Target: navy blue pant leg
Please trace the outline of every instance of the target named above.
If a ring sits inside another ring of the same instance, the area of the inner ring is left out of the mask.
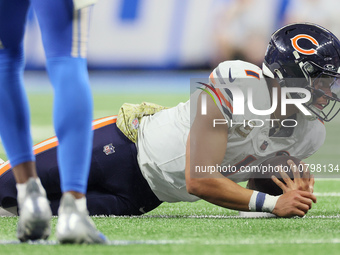
[[[139,215],[152,210],[161,204],[150,188],[147,182],[142,175],[137,162],[137,150],[135,144],[125,137],[116,126],[116,124],[110,124],[95,130],[94,135],[90,174],[88,181],[88,187],[86,196],[88,208],[90,215]],[[57,215],[61,194],[59,173],[56,155],[56,146],[36,155],[37,172],[46,191],[51,204],[53,215]],[[15,182],[12,171],[9,170],[0,176],[0,206],[5,207],[16,206],[16,193]]]

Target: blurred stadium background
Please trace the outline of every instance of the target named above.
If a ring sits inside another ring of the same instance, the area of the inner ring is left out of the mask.
[[[262,60],[271,33],[284,24],[299,21],[308,21],[317,23],[326,27],[339,36],[340,32],[340,27],[338,23],[338,11],[340,7],[340,2],[336,0],[205,0],[114,0],[99,0],[93,10],[88,57],[89,69],[192,69],[214,67],[218,62],[235,58],[241,58],[260,64]],[[44,55],[40,39],[40,34],[33,11],[28,18],[26,41],[27,52],[26,57],[28,69],[44,68]]]

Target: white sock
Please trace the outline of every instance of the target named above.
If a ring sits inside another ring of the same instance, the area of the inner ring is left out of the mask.
[[[27,182],[25,183],[18,183],[16,184],[17,192],[17,196],[18,204],[19,204],[23,203],[24,199],[25,199],[27,186]],[[46,192],[41,183],[40,179],[38,178],[35,179],[35,180],[39,188],[41,194],[45,195],[46,197]]]
[[[26,191],[27,183],[18,184],[17,182],[16,186],[17,190],[17,197],[18,205],[22,204],[26,195]]]
[[[83,197],[79,199],[75,199],[75,203],[77,207],[77,209],[81,212],[87,212],[87,202],[86,197]]]

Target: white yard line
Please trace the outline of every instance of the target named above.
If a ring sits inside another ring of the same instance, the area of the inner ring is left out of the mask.
[[[305,239],[283,240],[276,239],[268,240],[260,238],[251,239],[213,240],[202,242],[200,240],[194,241],[196,240],[187,241],[189,240],[109,240],[108,245],[116,246],[137,245],[166,245],[170,244],[177,245],[234,245],[262,245],[293,244],[340,244],[340,239],[336,238],[332,239]],[[35,245],[58,245],[60,242],[53,240],[39,240],[41,241],[28,242],[28,244]],[[12,244],[15,245],[20,244],[20,241],[14,240],[0,240],[0,245],[8,245]]]
[[[119,246],[126,245],[141,245],[139,244],[148,245],[156,245],[177,244],[184,244],[185,242],[181,240],[109,240],[107,245],[112,245],[116,246],[121,245]],[[27,244],[36,245],[59,245],[59,242],[55,240],[41,240],[37,241],[31,241],[27,242]],[[12,244],[16,245],[17,244],[21,244],[21,242],[17,240],[0,240],[0,245],[7,245]],[[189,245],[189,242],[185,243]]]
[[[315,178],[316,183],[317,182],[324,181],[340,181],[340,178],[336,177],[338,178]]]
[[[134,218],[132,217],[139,218],[159,218],[170,219],[174,218],[183,219],[236,219],[257,218],[274,218],[272,217],[268,217],[264,216],[266,215],[265,213],[263,217],[259,216],[253,217],[247,217],[236,215],[152,215],[132,216],[110,216],[110,218]],[[340,214],[338,215],[333,215],[325,216],[321,215],[317,216],[305,216],[305,218],[310,219],[316,219],[320,218],[325,219],[336,219],[340,218]],[[95,218],[96,217],[101,218],[106,216],[90,216]]]
[[[268,245],[275,244],[273,245],[282,244],[336,244],[340,243],[340,239],[310,239],[312,240],[305,239],[285,240],[271,239],[273,240],[257,239],[253,238],[255,239],[234,240],[215,240],[203,242],[202,244],[209,245]]]
[[[324,192],[322,193],[316,192],[314,193],[316,196],[323,197],[340,197],[340,192]]]

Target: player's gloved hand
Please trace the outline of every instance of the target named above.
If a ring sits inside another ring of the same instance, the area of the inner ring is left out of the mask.
[[[308,171],[308,166],[304,164],[305,163],[301,161],[299,167],[297,167],[295,163],[291,160],[286,161],[290,167],[292,172],[293,172],[294,179],[293,180],[284,172],[282,168],[281,169],[280,174],[285,183],[281,182],[277,177],[273,176],[272,175],[272,179],[275,183],[278,186],[282,189],[283,193],[286,193],[290,191],[295,190],[307,191],[311,193],[313,193],[314,189],[314,182],[315,184],[314,176],[310,174],[309,169]],[[301,177],[300,172],[302,172],[302,176]]]
[[[308,211],[312,206],[312,202],[316,203],[316,199],[315,195],[311,193],[306,191],[296,190],[290,190],[280,196],[272,213],[280,217],[291,217],[296,216],[303,217]]]

